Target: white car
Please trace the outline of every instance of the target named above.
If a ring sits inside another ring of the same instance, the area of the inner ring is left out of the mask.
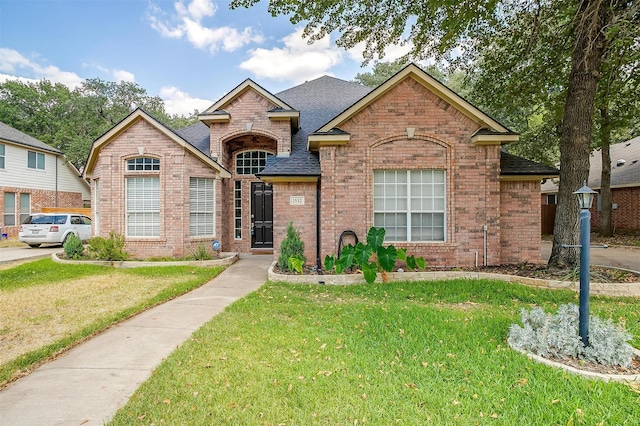
[[[80,238],[83,242],[91,238],[91,218],[80,214],[60,213],[42,213],[40,214],[33,214],[23,221],[21,225],[18,237],[19,241],[26,243],[31,247],[39,247],[42,243],[59,244],[64,244],[68,236],[73,234]]]

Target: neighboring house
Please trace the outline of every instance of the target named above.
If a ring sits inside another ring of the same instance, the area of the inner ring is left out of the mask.
[[[93,143],[84,176],[91,181],[94,195],[93,212],[96,232],[105,236],[112,230],[126,235],[126,248],[136,256],[186,255],[194,246],[219,240],[224,251],[277,253],[289,221],[300,231],[309,263],[314,264],[337,250],[341,233],[353,230],[362,241],[371,225],[386,228],[386,242],[426,257],[431,266],[540,262],[540,180],[557,175],[557,170],[504,153],[501,145],[518,140],[519,136],[479,110],[416,66],[410,65],[375,89],[325,76],[273,95],[250,79],[243,82],[201,114],[199,124],[175,132],[138,109]]]
[[[17,236],[20,223],[30,214],[47,207],[81,208],[87,207],[90,200],[90,189],[88,183],[79,176],[80,172],[67,160],[62,152],[28,135],[0,122],[0,193],[1,205],[0,225],[2,232],[12,236]]]
[[[615,231],[640,233],[640,136],[624,142],[610,145],[611,167],[611,183],[610,181],[612,204],[612,225]],[[590,155],[590,170],[588,182],[589,187],[597,191],[601,190],[601,182],[602,160],[601,152],[599,148]],[[542,186],[542,205],[557,205],[558,180],[554,179],[546,181]],[[592,208],[592,228],[599,229],[601,225],[601,201],[598,194]]]

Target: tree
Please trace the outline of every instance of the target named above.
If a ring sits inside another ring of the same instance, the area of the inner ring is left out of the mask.
[[[92,142],[116,124],[137,107],[141,107],[164,124],[173,128],[179,128],[197,122],[197,111],[188,117],[167,114],[161,97],[147,95],[146,91],[136,83],[124,82],[118,83],[89,78],[73,91],[61,84],[53,84],[47,80],[31,83],[9,80],[0,84],[0,120],[13,127],[38,139],[64,152],[68,160],[79,168],[83,166],[87,158]]]
[[[340,34],[336,44],[345,48],[351,48],[363,41],[365,61],[384,56],[385,48],[393,44],[412,43],[412,48],[407,57],[424,59],[428,57],[451,60],[455,48],[461,46],[469,51],[482,47],[476,35],[489,35],[501,22],[526,11],[535,14],[549,5],[553,11],[563,12],[556,18],[567,21],[567,45],[570,49],[569,71],[566,78],[566,89],[559,128],[560,136],[560,177],[559,200],[554,232],[554,245],[549,263],[550,267],[565,268],[577,263],[577,249],[562,249],[563,244],[573,245],[577,243],[577,227],[578,207],[572,194],[588,176],[590,146],[592,138],[594,105],[604,54],[612,36],[611,29],[615,22],[628,22],[638,32],[638,3],[630,0],[581,0],[572,8],[570,0],[556,0],[525,2],[506,0],[475,0],[461,8],[459,2],[450,0],[421,0],[409,2],[393,1],[383,2],[371,1],[325,0],[312,2],[297,0],[270,0],[268,9],[272,15],[287,15],[294,24],[306,21],[304,33],[313,42],[337,30]],[[232,0],[231,7],[252,6],[260,0]],[[515,62],[520,65],[526,64],[520,56]],[[566,15],[572,9],[576,13]]]

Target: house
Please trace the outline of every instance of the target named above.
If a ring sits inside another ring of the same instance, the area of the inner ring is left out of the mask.
[[[557,170],[504,153],[502,145],[516,141],[519,136],[457,95],[412,63],[375,89],[326,76],[274,94],[248,78],[199,115],[200,122],[183,130],[171,130],[143,111],[138,109],[93,143],[84,174],[92,183],[95,232],[105,236],[112,230],[126,235],[126,248],[136,256],[182,256],[196,245],[219,240],[224,251],[277,253],[289,221],[301,234],[309,263],[315,263],[337,250],[341,234],[348,229],[363,239],[371,226],[385,227],[387,242],[425,257],[431,265],[441,266],[535,262],[540,261],[540,180],[557,175]]]
[[[45,207],[78,208],[87,207],[90,201],[90,189],[88,183],[80,178],[80,173],[73,164],[67,161],[63,153],[39,140],[0,122],[0,198],[2,199],[0,225],[3,234],[10,236],[17,236],[20,223],[33,212],[39,212]]]
[[[630,233],[640,233],[640,135],[625,142],[610,145],[611,169],[611,179],[610,183],[612,208],[612,226],[614,230]],[[590,169],[588,181],[588,186],[597,191],[601,189],[602,158],[600,148],[590,155]],[[544,183],[541,189],[543,206],[552,206],[557,204],[558,182],[555,178]],[[599,229],[601,225],[601,200],[597,194],[591,213],[593,229]]]

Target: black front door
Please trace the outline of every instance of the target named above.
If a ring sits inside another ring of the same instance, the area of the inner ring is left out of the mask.
[[[251,184],[251,192],[252,196],[251,205],[252,248],[273,248],[273,194],[272,185],[261,182],[255,182]]]

